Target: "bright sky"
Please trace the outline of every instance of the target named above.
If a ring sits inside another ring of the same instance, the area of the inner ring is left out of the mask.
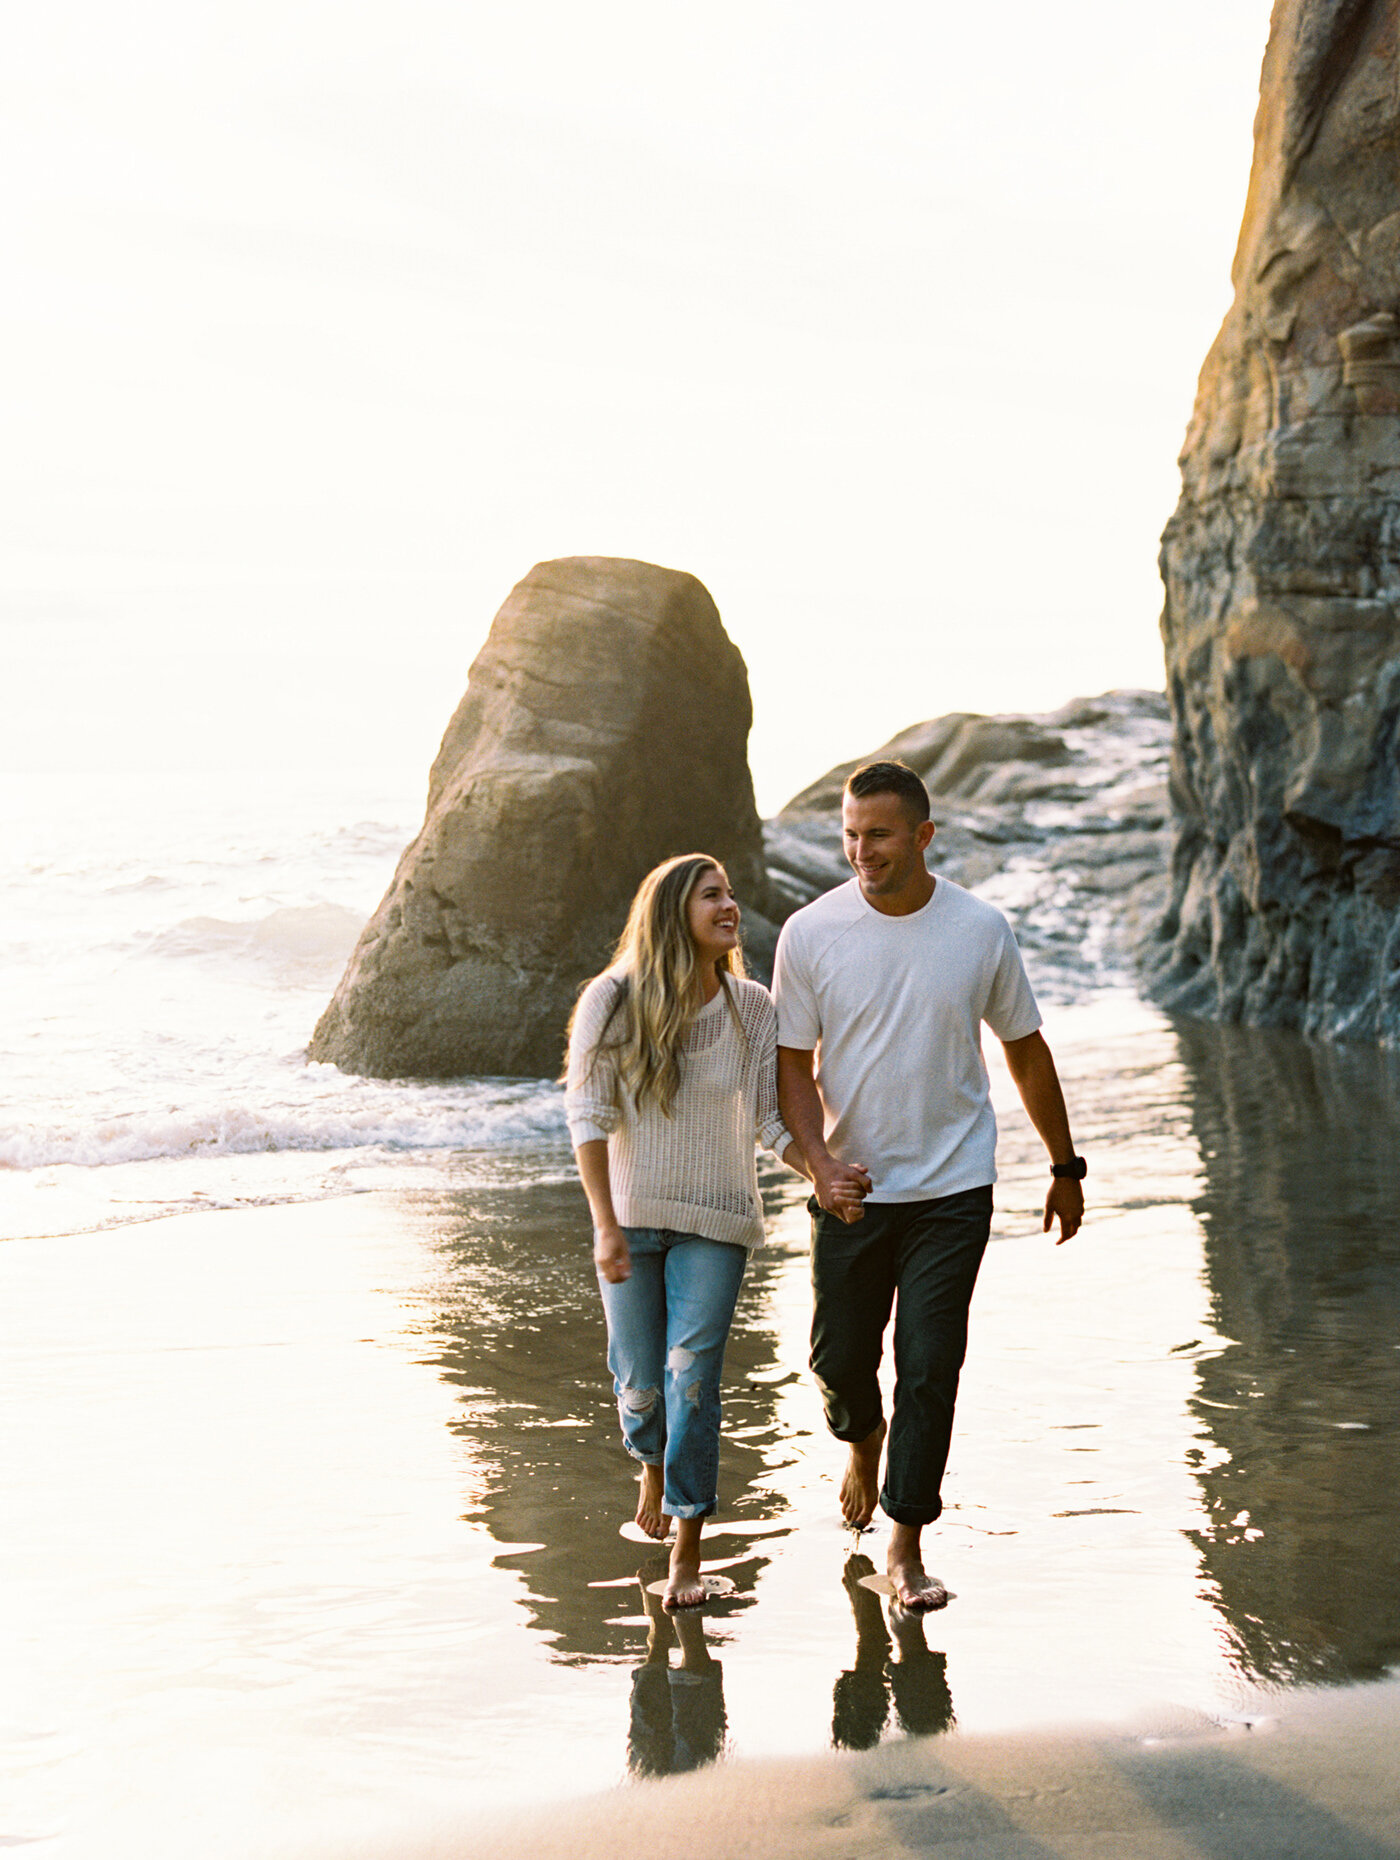
[[[768,810],[831,763],[947,709],[1042,709],[1115,684],[1161,685],[1156,557],[1198,369],[1229,300],[1228,271],[1246,183],[1268,1],[1004,0],[994,11],[926,0],[571,4],[469,0],[136,0],[122,7],[51,0],[13,23],[0,95],[3,393],[1,589],[10,675],[0,700],[0,761],[10,767],[377,768],[422,780],[496,607],[535,560],[571,553],[630,555],[691,570],[708,584],[751,669],[759,804]]]

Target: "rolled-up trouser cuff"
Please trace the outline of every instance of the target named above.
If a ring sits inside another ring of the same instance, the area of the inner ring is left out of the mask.
[[[858,1445],[868,1439],[880,1426],[884,1419],[883,1413],[877,1412],[872,1422],[867,1426],[852,1427],[848,1424],[838,1425],[833,1424],[829,1412],[826,1416],[826,1424],[832,1437],[850,1445]]]
[[[679,1231],[626,1227],[631,1257],[631,1276],[617,1283],[599,1280],[608,1327],[609,1353],[624,1443],[635,1459],[664,1468],[662,1510],[671,1517],[693,1519],[710,1515],[716,1509],[721,1408],[719,1391],[725,1345],[748,1255],[743,1247]]]
[[[900,1504],[891,1501],[886,1491],[882,1490],[879,1501],[880,1507],[893,1522],[912,1527],[918,1527],[935,1522],[941,1515],[943,1507],[941,1499],[933,1506],[915,1506]]]

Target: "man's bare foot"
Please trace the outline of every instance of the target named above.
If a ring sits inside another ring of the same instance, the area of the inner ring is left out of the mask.
[[[865,1440],[850,1445],[849,1458],[840,1489],[840,1506],[845,1523],[853,1529],[863,1529],[871,1523],[878,1502],[880,1458],[886,1432],[884,1420]]]
[[[897,1524],[893,1525],[887,1561],[887,1573],[893,1586],[898,1606],[911,1613],[925,1613],[942,1608],[948,1602],[948,1593],[940,1580],[927,1574],[923,1565],[920,1542],[921,1528]]]
[[[947,1604],[949,1594],[940,1580],[926,1573],[920,1561],[897,1564],[892,1561],[887,1566],[889,1577],[895,1588],[895,1599],[901,1608],[910,1613],[925,1613],[939,1610]]]
[[[659,1466],[643,1465],[640,1476],[639,1500],[636,1515],[636,1524],[649,1536],[658,1541],[664,1540],[668,1533],[668,1521],[662,1509],[663,1495],[663,1469]]]

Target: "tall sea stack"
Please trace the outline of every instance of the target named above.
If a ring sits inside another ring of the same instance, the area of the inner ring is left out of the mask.
[[[700,849],[722,860],[746,909],[746,928],[763,936],[767,883],[747,755],[751,708],[746,669],[705,587],[690,575],[624,559],[576,558],[540,563],[517,585],[497,615],[432,769],[424,828],[403,856],[388,892],[364,931],[310,1045],[310,1057],[374,1076],[550,1075],[560,1068],[567,1019],[581,982],[604,967],[640,878],[666,856]]]
[[[1171,906],[1145,956],[1150,990],[1164,1004],[1211,1018],[1290,1027],[1325,1036],[1400,1041],[1400,145],[1400,0],[1276,0],[1263,70],[1252,173],[1234,269],[1235,300],[1204,366],[1182,460],[1183,496],[1163,538],[1164,637],[1174,729],[1173,796],[1177,827]]]

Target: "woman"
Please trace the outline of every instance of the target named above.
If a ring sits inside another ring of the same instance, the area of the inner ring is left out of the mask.
[[[660,1541],[672,1516],[677,1528],[663,1604],[671,1612],[704,1603],[699,1551],[703,1519],[716,1509],[721,1374],[725,1345],[749,1250],[764,1239],[755,1165],[755,1136],[801,1174],[806,1172],[801,1152],[781,1124],[776,1095],[776,1019],[768,991],[742,974],[738,907],[723,868],[708,855],[671,858],[647,875],[637,893],[610,968],[584,988],[570,1026],[566,1110],[581,1177],[594,1219],[594,1253],[608,1326],[609,1352],[625,1445],[642,1466],[637,1524]]]

